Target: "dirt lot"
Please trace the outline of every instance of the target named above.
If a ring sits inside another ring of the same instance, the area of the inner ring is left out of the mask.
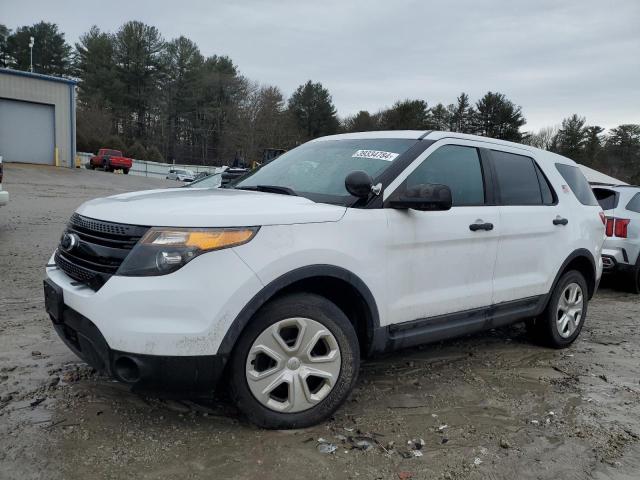
[[[530,344],[521,325],[453,341],[400,352],[364,364],[353,396],[331,421],[313,428],[295,431],[261,431],[246,423],[224,399],[208,401],[179,401],[137,397],[119,384],[92,371],[65,348],[55,334],[43,309],[42,283],[44,267],[70,214],[83,200],[107,194],[176,184],[158,180],[96,172],[30,166],[6,165],[5,186],[12,194],[10,205],[0,209],[0,478],[238,478],[242,479],[337,478],[388,479],[408,478],[495,479],[640,479],[640,298],[603,288],[591,304],[588,321],[579,341],[568,350],[554,351]],[[336,452],[326,455],[317,449],[319,437],[338,445]],[[419,457],[407,441],[424,439]]]

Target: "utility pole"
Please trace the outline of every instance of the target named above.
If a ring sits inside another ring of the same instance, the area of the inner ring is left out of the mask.
[[[29,71],[32,72],[33,72],[33,54],[34,38],[32,35],[30,38],[29,49],[30,47],[30,67]]]

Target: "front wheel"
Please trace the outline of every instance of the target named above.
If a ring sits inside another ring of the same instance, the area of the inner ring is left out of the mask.
[[[585,278],[580,272],[573,270],[562,275],[555,287],[545,310],[540,316],[528,322],[527,326],[529,331],[534,335],[536,339],[554,348],[565,348],[574,342],[580,333],[587,317],[588,299],[588,290]]]
[[[347,317],[337,306],[325,298],[314,294],[298,293],[281,297],[269,303],[258,312],[241,336],[232,354],[229,374],[231,385],[231,393],[238,407],[249,420],[261,427],[274,429],[301,428],[316,424],[328,418],[347,398],[356,382],[359,366],[359,346],[355,330]]]
[[[129,169],[128,168],[124,168],[123,170],[123,174],[127,175],[129,173]]]

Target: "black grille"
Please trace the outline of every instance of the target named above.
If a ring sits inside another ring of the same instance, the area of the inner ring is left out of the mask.
[[[70,277],[89,286],[96,291],[115,273],[130,251],[149,228],[145,227],[109,222],[88,218],[74,213],[64,233],[77,235],[77,243],[72,249],[65,249],[60,245],[54,257],[56,265]]]

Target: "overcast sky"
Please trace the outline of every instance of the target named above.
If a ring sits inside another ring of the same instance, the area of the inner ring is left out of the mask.
[[[416,1],[406,0],[368,1],[238,0],[223,2],[216,0],[95,1],[0,0],[0,22],[11,28],[43,20],[58,23],[71,44],[94,23],[103,30],[114,31],[125,21],[135,19],[157,26],[167,40],[183,34],[197,43],[204,55],[229,55],[245,76],[260,83],[278,85],[286,95],[308,79],[322,82],[330,91],[341,117],[365,109],[374,112],[403,98],[424,99],[431,105],[453,103],[460,91],[468,92],[474,101],[488,90],[502,92],[524,109],[528,131],[555,124],[574,112],[587,117],[587,122],[609,128],[622,123],[640,123],[640,0],[612,1],[572,0]]]

